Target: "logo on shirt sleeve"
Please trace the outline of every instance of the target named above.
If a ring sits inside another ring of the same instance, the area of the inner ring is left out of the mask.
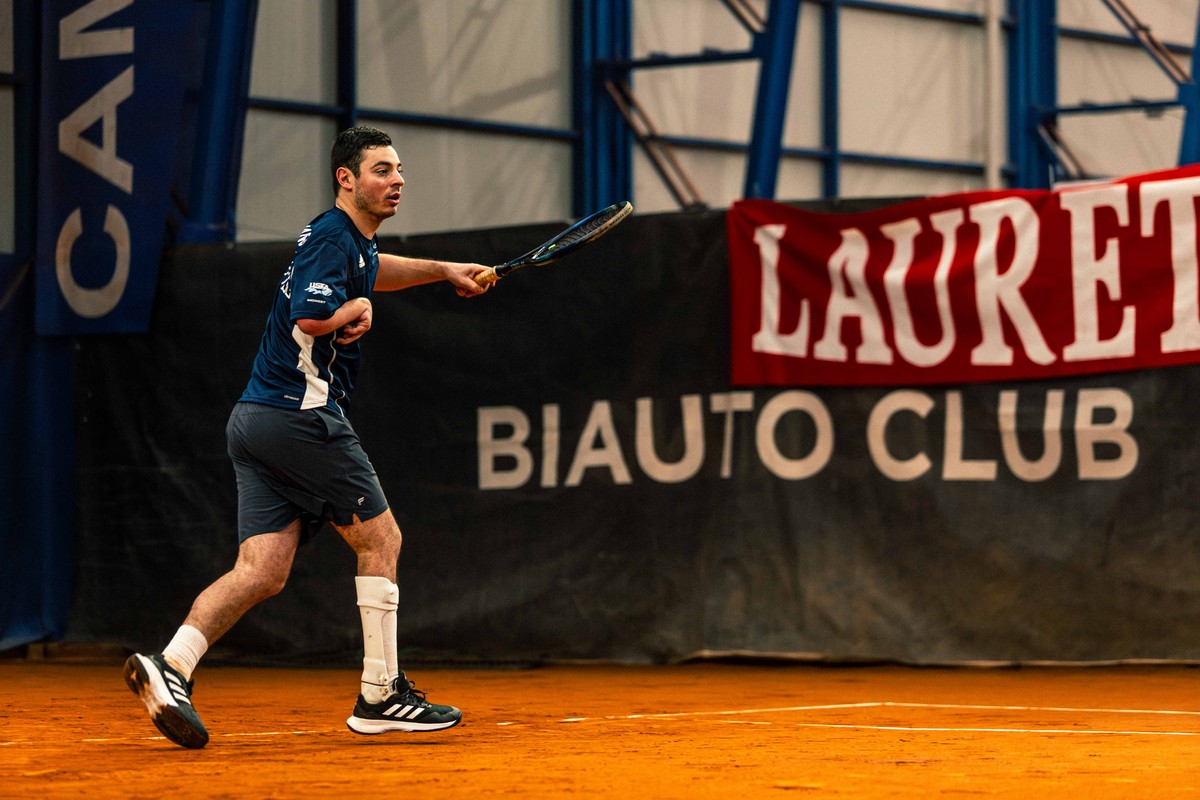
[[[319,282],[311,282],[305,290],[307,293],[329,297],[333,294],[332,289],[327,284]]]

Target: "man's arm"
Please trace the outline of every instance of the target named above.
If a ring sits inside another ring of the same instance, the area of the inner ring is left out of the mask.
[[[380,253],[379,258],[379,268],[374,285],[374,291],[395,291],[443,280],[452,282],[460,296],[470,296],[483,293],[488,289],[476,283],[473,277],[489,268],[480,264],[450,262],[406,257]]]
[[[335,340],[340,344],[348,344],[365,334],[371,327],[373,315],[373,308],[370,300],[364,297],[357,297],[348,301],[338,308],[331,317],[324,319],[301,318],[295,320],[296,326],[305,334],[315,338],[340,329],[343,333]]]

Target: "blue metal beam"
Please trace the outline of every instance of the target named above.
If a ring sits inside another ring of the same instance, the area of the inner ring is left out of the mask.
[[[769,0],[765,31],[755,35],[755,48],[761,55],[761,62],[752,132],[747,161],[743,196],[749,198],[763,198],[774,199],[775,195],[793,58],[800,11],[800,0]]]
[[[205,70],[205,86],[199,114],[196,146],[189,192],[188,219],[180,230],[180,241],[203,242],[231,241],[234,235],[237,177],[240,172],[242,145],[258,0],[211,0]]]
[[[573,10],[573,125],[578,134],[574,160],[573,204],[575,215],[582,215],[601,207],[633,197],[631,134],[624,119],[604,88],[606,79],[627,79],[632,37],[632,0],[575,0]]]
[[[636,69],[674,67],[755,60],[760,59],[760,52],[754,49],[742,51],[727,51],[712,49],[708,49],[695,54],[677,55],[654,53],[639,59],[632,59],[625,63],[627,67]]]
[[[337,63],[337,103],[341,111],[338,120],[339,131],[355,126],[358,122],[357,95],[357,0],[341,0],[337,5],[336,59]]]
[[[1141,43],[1126,34],[1116,34],[1059,25],[1058,31],[1060,39],[1065,40],[1069,39],[1078,41],[1120,45],[1135,47],[1141,47]],[[1191,55],[1193,48],[1191,44],[1183,44],[1176,42],[1163,42],[1164,48],[1168,51],[1187,56]]]
[[[1056,0],[1009,0],[1009,14],[1013,21],[1009,50],[1009,152],[1014,171],[1012,185],[1016,188],[1050,188],[1055,164],[1053,155],[1043,143],[1039,131],[1042,119],[1053,111],[1057,103],[1057,45]]]
[[[971,25],[979,25],[983,19],[982,15],[975,13],[949,11],[919,6],[890,2],[879,2],[879,0],[836,0],[842,7],[899,15],[908,18],[926,19],[949,22],[958,22]],[[830,0],[817,0],[817,2],[830,2]]]
[[[822,198],[837,198],[840,193],[840,180],[841,158],[839,97],[840,93],[839,45],[840,37],[839,31],[841,0],[828,0],[824,12],[822,24],[821,91],[821,134],[822,146],[827,155],[822,161]]]
[[[836,155],[837,161],[952,172],[982,176],[986,168],[982,162],[941,159],[932,159],[840,150]],[[731,153],[747,153],[748,143],[738,141],[674,135],[663,135],[660,140],[673,146]],[[836,156],[825,148],[815,147],[783,146],[780,155],[793,158],[832,160]]]
[[[73,339],[63,336],[37,336],[33,316],[38,191],[49,190],[39,184],[37,172],[39,135],[54,135],[55,123],[39,116],[40,74],[43,10],[36,0],[16,0],[11,4],[14,70],[8,80],[13,90],[14,253],[0,255],[0,454],[0,563],[0,650],[35,641],[61,639],[67,626],[75,564],[75,428],[72,404]]]
[[[13,104],[14,207],[14,253],[18,264],[32,259],[36,240],[35,235],[38,147],[39,98],[36,83],[41,36],[38,18],[41,14],[40,4],[29,0],[18,0],[13,6],[12,42],[13,46]]]
[[[1178,90],[1178,98],[1185,111],[1184,123],[1182,129],[1179,157],[1179,166],[1200,162],[1200,87],[1197,83],[1197,77],[1200,73],[1200,15],[1198,15],[1196,40],[1192,51],[1190,76],[1190,82],[1180,84]]]
[[[537,139],[574,142],[579,138],[578,132],[571,129],[546,127],[455,117],[359,106],[353,107],[260,97],[249,97],[247,101],[248,108],[330,118],[347,128],[363,118],[417,126],[435,127],[445,129],[526,137]]]

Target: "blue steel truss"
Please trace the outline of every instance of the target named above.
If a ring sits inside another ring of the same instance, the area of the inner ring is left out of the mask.
[[[579,152],[581,181],[576,187],[577,204],[593,209],[632,194],[632,161],[628,152],[636,140],[682,208],[699,207],[706,205],[673,155],[671,145],[681,140],[660,134],[634,96],[630,74],[638,70],[682,67],[746,61],[759,61],[760,69],[750,142],[738,147],[747,154],[743,196],[774,198],[801,0],[769,0],[765,19],[746,0],[722,0],[735,20],[749,32],[752,41],[748,50],[730,51],[706,49],[699,53],[676,55],[656,54],[636,59],[630,57],[632,30],[632,0],[576,0],[577,44],[575,58],[577,124],[581,138]]]
[[[1043,121],[1053,114],[1057,101],[1057,59],[1058,31],[1056,23],[1056,0],[1009,0],[1011,32],[1009,43],[1009,128],[1008,135],[1012,186],[1024,188],[1045,188],[1051,185],[1057,160],[1051,143],[1043,137]]]
[[[1103,177],[1090,174],[1074,159],[1068,142],[1059,136],[1057,123],[1061,116],[1136,111],[1152,114],[1170,108],[1181,108],[1184,113],[1178,159],[1180,165],[1200,162],[1200,90],[1194,77],[1200,72],[1200,49],[1194,45],[1200,38],[1200,17],[1192,46],[1163,44],[1139,18],[1126,0],[1100,0],[1127,31],[1125,37],[1064,28],[1056,25],[1056,0],[1009,0],[1011,20],[1009,91],[1010,111],[1009,135],[1013,185],[1024,188],[1047,188],[1057,180]],[[1153,100],[1131,99],[1127,102],[1099,104],[1061,105],[1057,102],[1057,46],[1062,37],[1138,45],[1176,86],[1176,97]],[[1190,70],[1184,68],[1174,56],[1189,54]]]
[[[211,0],[205,68],[205,90],[202,95],[188,200],[188,217],[179,234],[179,240],[197,242],[230,241],[234,238],[237,179],[241,169],[241,153],[249,87],[251,61],[258,0]]]
[[[355,0],[338,0],[337,94],[333,105],[249,97],[248,88],[257,0],[210,0],[209,50],[182,241],[216,241],[233,239],[237,180],[245,113],[248,108],[321,115],[347,126],[364,117],[409,124],[565,141],[573,147],[573,206],[577,215],[633,195],[633,147],[652,147],[666,155],[653,163],[666,180],[683,175],[669,150],[675,146],[746,154],[745,197],[775,197],[780,158],[797,157],[820,162],[824,198],[840,196],[839,174],[843,163],[872,163],[983,175],[985,166],[980,162],[927,159],[848,151],[841,146],[838,115],[840,14],[843,9],[865,10],[979,26],[985,21],[981,14],[938,10],[881,0],[767,0],[765,18],[747,0],[721,0],[752,37],[748,50],[631,58],[633,0],[572,0],[573,89],[571,129],[520,125],[361,107],[356,102]],[[1200,162],[1200,89],[1192,78],[1200,69],[1200,54],[1192,44],[1155,47],[1135,21],[1125,36],[1068,30],[1057,25],[1057,0],[1009,0],[1003,26],[1008,36],[1008,163],[1002,173],[1010,185],[1034,189],[1083,172],[1056,131],[1061,115],[1182,107],[1184,118],[1179,163]],[[760,69],[750,142],[733,142],[664,134],[634,127],[640,109],[632,95],[630,75],[639,70],[749,60],[759,61]],[[1061,36],[1139,44],[1169,70],[1163,52],[1188,55],[1191,71],[1168,71],[1177,86],[1177,97],[1151,101],[1068,107],[1057,103],[1057,48]],[[781,142],[801,3],[821,8],[821,143],[815,147],[787,147]],[[1101,0],[1122,17],[1123,0]],[[703,205],[680,190],[680,206]]]

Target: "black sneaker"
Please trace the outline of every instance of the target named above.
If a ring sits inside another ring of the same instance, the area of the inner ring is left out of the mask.
[[[127,659],[124,668],[125,682],[134,693],[139,695],[146,706],[152,720],[160,732],[175,744],[188,748],[203,748],[209,740],[209,735],[191,703],[190,696],[194,682],[185,681],[181,673],[167,663],[161,655],[149,655],[134,654]]]
[[[370,735],[396,731],[414,732],[443,730],[455,726],[461,721],[462,713],[457,707],[432,704],[426,701],[424,692],[415,689],[402,671],[391,683],[391,694],[378,704],[367,703],[360,693],[352,714],[347,720],[347,726],[355,733]]]

